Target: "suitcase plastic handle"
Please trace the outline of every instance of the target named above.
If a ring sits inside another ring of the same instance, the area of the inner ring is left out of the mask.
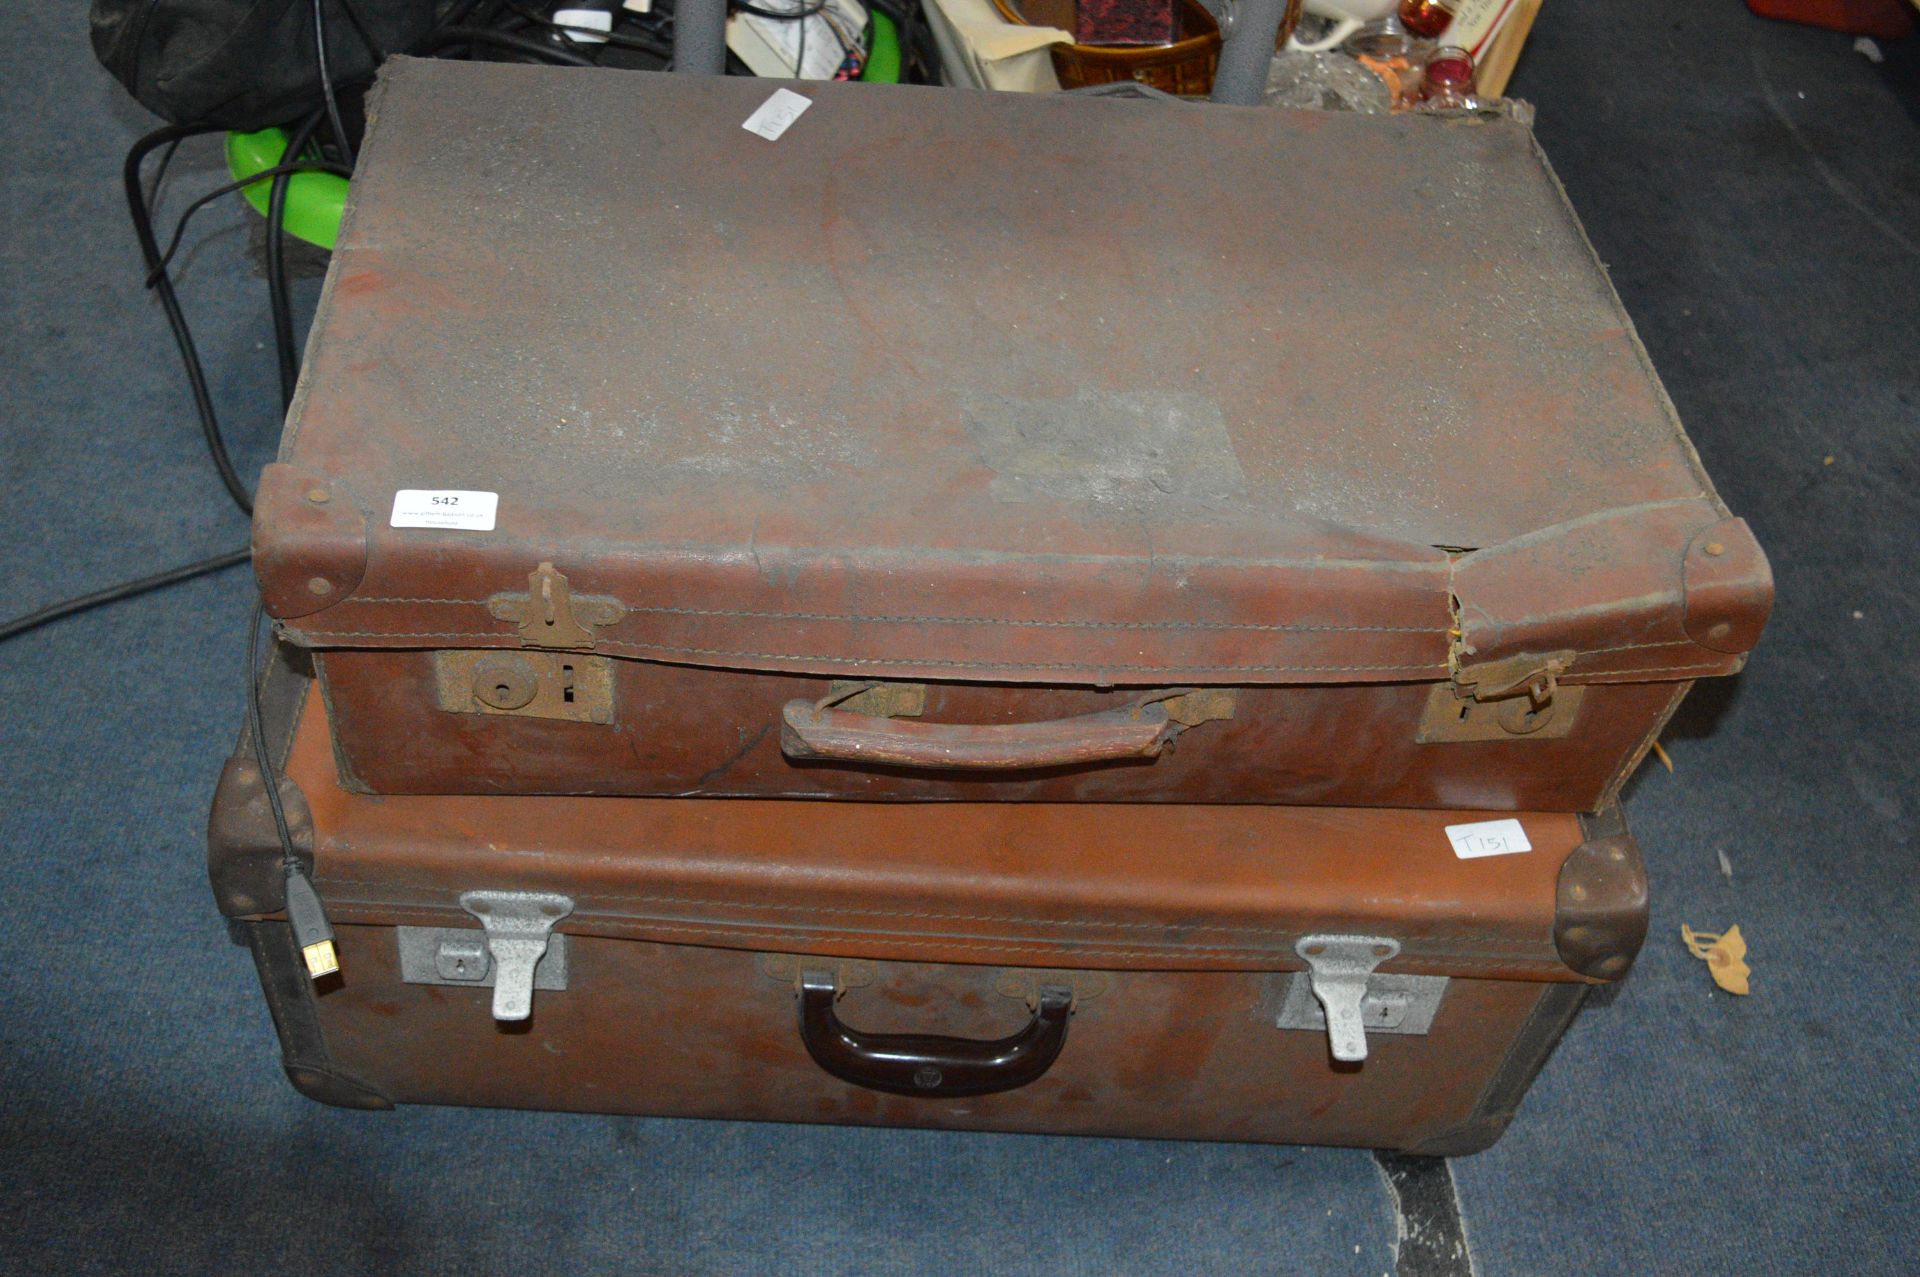
[[[1160,701],[1055,720],[1009,725],[935,724],[849,712],[802,699],[788,702],[783,711],[782,750],[788,759],[856,762],[936,770],[993,770],[1046,768],[1134,758],[1155,758],[1182,729]]]
[[[1028,1025],[1010,1036],[989,1041],[916,1034],[866,1034],[846,1026],[835,1013],[836,985],[833,974],[823,971],[802,971],[798,997],[799,1029],[810,1056],[827,1072],[849,1083],[881,1092],[933,1098],[980,1095],[1016,1089],[1039,1079],[1053,1063],[1065,1044],[1073,994],[1066,987],[1046,986],[1038,991],[1038,1005]]]

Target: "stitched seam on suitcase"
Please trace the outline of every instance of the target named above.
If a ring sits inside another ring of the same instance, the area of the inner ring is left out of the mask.
[[[717,924],[713,926],[684,926],[638,922],[634,924],[650,934],[686,934],[713,940],[727,933],[751,934],[755,939],[802,943],[830,942],[850,947],[875,946],[929,951],[985,951],[995,953],[1028,953],[1120,958],[1181,956],[1252,959],[1283,959],[1291,968],[1300,962],[1290,946],[1272,948],[1168,945],[1139,948],[1093,947],[1065,938],[1055,942],[1022,944],[989,940],[957,940],[937,935],[868,935],[842,936],[803,932],[784,932],[755,924]],[[1451,967],[1491,970],[1509,970],[1518,958],[1476,958],[1442,950],[1403,952],[1400,957],[1420,961],[1444,960]],[[1539,946],[1476,944],[1476,948],[1508,948],[1539,953]],[[1541,955],[1539,963],[1559,967],[1559,962]],[[1302,931],[1287,933],[1297,937]]]
[[[866,658],[829,654],[776,653],[632,643],[603,639],[595,641],[595,649],[624,649],[637,654],[650,651],[694,655],[860,666],[868,665],[990,669],[1048,669],[1102,671],[1126,670],[1161,674],[1179,670],[1222,672],[1435,672],[1447,670],[1447,664],[1389,665],[1214,665],[1175,663],[1164,665],[1137,665],[1114,663],[1063,662],[971,661],[944,659],[897,658]],[[302,631],[307,639],[340,639],[364,637],[393,639],[424,638],[502,639],[508,636],[495,632],[404,632],[360,631],[338,632]]]
[[[990,939],[949,939],[943,935],[842,935],[812,931],[783,931],[751,922],[690,926],[633,920],[635,927],[656,935],[698,935],[712,941],[729,934],[750,935],[756,939],[802,943],[826,941],[854,949],[867,945],[935,951],[1039,952],[1075,954],[1097,958],[1168,958],[1172,956],[1207,956],[1211,958],[1284,958],[1288,964],[1299,964],[1291,945],[1278,945],[1272,949],[1169,943],[1144,949],[1112,949],[1079,943],[1068,937],[1045,943],[1015,943]],[[1442,958],[1451,965],[1480,970],[1507,970],[1518,958],[1478,958],[1444,949],[1425,949],[1416,952],[1402,951],[1402,957],[1428,962]],[[1559,968],[1561,961],[1547,956],[1540,946],[1475,941],[1475,949],[1504,949],[1515,954],[1537,953],[1539,963]],[[1287,931],[1281,939],[1291,939],[1307,931]]]
[[[1150,671],[1178,668],[1220,671],[1376,672],[1381,671],[1427,672],[1448,669],[1447,664],[1322,666],[1318,665],[1186,665],[1152,666],[1065,662],[962,661],[895,658],[866,658],[832,655],[755,652],[726,649],[687,647],[601,638],[594,648],[623,649],[634,652],[657,651],[694,655],[747,657],[753,659],[814,661],[856,665],[874,664],[982,668],[1124,669]],[[439,631],[417,632],[393,631],[302,631],[307,639],[388,638],[398,639],[437,638],[506,640],[515,636],[499,631]],[[1721,668],[1724,661],[1705,664],[1578,671],[1588,677],[1608,673],[1710,672]],[[1583,651],[1582,655],[1593,657],[1648,648],[1698,646],[1687,639],[1660,643],[1627,645]],[[1368,629],[1373,632],[1442,634],[1436,630],[1404,630]],[[1181,625],[1172,629],[1255,628],[1259,627],[1210,627]],[[887,618],[847,618],[858,620]]]
[[[1221,959],[1278,959],[1290,970],[1300,964],[1291,948],[1235,948],[1168,945],[1150,948],[1091,947],[1066,940],[1049,944],[1024,944],[996,941],[955,940],[939,936],[839,935],[784,931],[753,924],[718,924],[710,926],[686,926],[634,920],[634,925],[648,935],[687,935],[713,943],[730,934],[759,941],[804,944],[830,942],[836,947],[908,948],[918,952],[982,951],[997,954],[1025,953],[1079,957],[1131,958],[1165,958],[1173,956],[1203,956]],[[1450,968],[1505,971],[1515,966],[1515,959],[1482,959],[1438,950],[1430,952],[1403,952],[1401,957],[1418,961],[1444,961]],[[1542,955],[1538,964],[1558,966]],[[1476,948],[1500,947],[1476,941]],[[914,960],[911,953],[901,960]]]
[[[1075,931],[1095,929],[1116,930],[1175,930],[1285,939],[1302,934],[1298,928],[1274,928],[1220,924],[1178,924],[1151,921],[1131,922],[1108,920],[1070,921],[1042,918],[783,904],[774,902],[738,901],[712,901],[666,896],[613,894],[596,892],[582,898],[596,902],[616,902],[689,908],[711,908],[801,914],[823,917],[868,917],[903,921],[914,920],[955,923],[994,923]],[[1543,947],[1535,942],[1490,939],[1474,941],[1477,948],[1540,951]],[[325,884],[330,888],[336,885],[380,888],[392,885],[382,881],[326,875]],[[1158,948],[1225,952],[1232,951],[1220,946],[1188,945],[1177,941],[1166,941]],[[690,925],[727,928],[758,927],[763,924],[722,920]],[[652,925],[651,920],[640,918],[616,918],[639,925]]]
[[[1616,802],[1621,788],[1625,782],[1638,768],[1663,733],[1691,687],[1692,682],[1685,682],[1674,688],[1667,704],[1646,734],[1642,743],[1625,758],[1610,778],[1603,792],[1604,798],[1602,806]]]
[[[1101,630],[1189,630],[1212,631],[1394,633],[1443,635],[1448,631],[1430,626],[1403,627],[1360,625],[1206,622],[1129,622],[1068,619],[1027,619],[980,617],[842,614],[630,606],[620,605],[629,614],[890,624],[983,625],[1022,628],[1079,628]],[[357,596],[345,601],[357,604],[467,605],[484,606],[491,600]]]

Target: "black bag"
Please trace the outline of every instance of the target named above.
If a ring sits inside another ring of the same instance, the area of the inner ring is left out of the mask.
[[[169,122],[252,130],[282,123],[317,107],[321,99],[311,0],[93,0],[90,19],[92,45],[99,60],[143,106]],[[367,80],[386,55],[406,50],[426,36],[435,25],[437,0],[324,0],[329,69],[337,89]]]

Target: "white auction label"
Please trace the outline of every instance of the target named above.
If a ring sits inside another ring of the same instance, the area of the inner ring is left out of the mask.
[[[499,494],[493,492],[448,490],[398,490],[395,496],[389,525],[396,528],[431,528],[482,531],[494,531]]]
[[[777,90],[743,122],[742,127],[770,141],[778,139],[811,105],[811,99],[784,88]]]
[[[1495,820],[1447,826],[1445,831],[1458,858],[1465,859],[1528,852],[1533,849],[1519,820],[1508,818]]]

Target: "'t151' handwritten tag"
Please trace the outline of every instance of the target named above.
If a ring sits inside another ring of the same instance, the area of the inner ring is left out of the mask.
[[[1533,850],[1519,819],[1506,818],[1495,820],[1447,826],[1445,831],[1458,858],[1467,859],[1527,852]]]
[[[433,528],[491,532],[495,527],[498,494],[493,492],[448,490],[398,490],[395,496],[389,525],[396,528]]]
[[[777,140],[811,105],[811,99],[784,88],[777,90],[743,122],[742,127],[770,141]]]

